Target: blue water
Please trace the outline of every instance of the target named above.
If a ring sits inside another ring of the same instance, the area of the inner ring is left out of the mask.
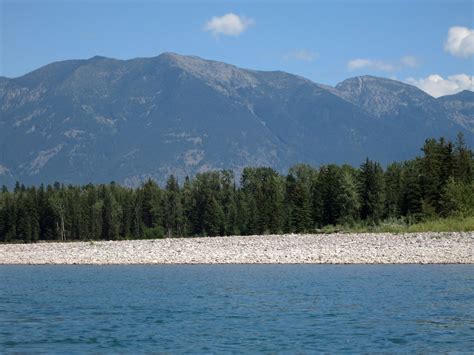
[[[0,266],[0,352],[44,351],[49,352],[103,352],[170,351],[174,352],[271,351],[320,351],[343,352],[380,351],[393,352],[472,351],[474,347],[474,266],[409,266],[341,266],[265,265],[191,266]]]

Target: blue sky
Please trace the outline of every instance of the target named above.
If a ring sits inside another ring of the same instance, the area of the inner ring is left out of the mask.
[[[396,78],[417,85],[436,96],[472,87],[474,40],[473,2],[456,0],[436,1],[418,1],[414,0],[384,1],[257,1],[123,1],[102,0],[92,1],[49,1],[1,0],[0,76],[17,77],[53,61],[90,57],[98,55],[123,59],[154,56],[166,51],[196,55],[248,68],[266,70],[282,70],[304,76],[316,82],[333,85],[346,78],[366,74]]]

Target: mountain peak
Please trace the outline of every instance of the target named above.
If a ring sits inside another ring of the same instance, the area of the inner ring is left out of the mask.
[[[447,95],[439,97],[438,99],[443,100],[451,100],[455,99],[464,100],[473,100],[474,98],[474,92],[466,89],[455,94]]]
[[[437,101],[441,103],[451,114],[453,121],[457,122],[460,126],[464,127],[474,133],[474,92],[469,90],[464,90],[460,92],[452,95],[446,95],[438,98]]]
[[[164,52],[160,54],[156,57],[156,58],[160,60],[174,62],[182,60],[186,60],[186,58],[198,58],[198,57],[182,55],[174,52]]]
[[[106,59],[110,59],[108,58],[103,56],[97,55],[94,56],[88,59],[88,61],[97,61]]]
[[[372,87],[385,87],[392,90],[397,87],[401,88],[410,89],[414,89],[419,90],[419,89],[409,84],[404,83],[393,79],[387,78],[368,75],[364,75],[362,76],[358,76],[346,79],[336,85],[336,89],[343,90],[343,91],[348,87],[359,88],[359,90],[366,89]]]
[[[252,71],[239,68],[233,65],[217,61],[207,60],[197,56],[192,56],[182,55],[170,52],[165,52],[158,56],[158,60],[163,61],[170,65],[177,67],[190,75],[206,82],[216,88],[219,86],[218,90],[223,90],[222,85],[229,85],[232,87],[246,87],[256,85],[256,79],[254,75],[252,75]]]
[[[365,110],[378,117],[382,115],[399,113],[408,105],[418,106],[423,105],[435,104],[435,99],[415,86],[391,79],[365,75],[347,79],[336,85],[336,90],[339,95],[352,103],[365,108]]]

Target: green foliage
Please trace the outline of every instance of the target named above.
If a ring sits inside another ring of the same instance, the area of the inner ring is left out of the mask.
[[[360,201],[357,192],[355,170],[347,166],[340,167],[335,165],[328,165],[320,167],[319,173],[312,186],[312,194],[313,216],[316,227],[321,227],[327,225],[334,225],[347,222],[357,218]]]
[[[316,168],[302,164],[291,167],[285,177],[269,167],[251,167],[243,169],[239,187],[235,182],[233,172],[228,170],[202,173],[191,179],[187,177],[181,187],[175,176],[170,176],[164,189],[150,179],[137,189],[126,188],[113,183],[106,185],[65,186],[58,184],[28,188],[18,182],[11,193],[5,186],[0,191],[0,242],[29,242],[59,240],[114,240],[123,239],[276,233],[285,232],[293,233],[351,231],[374,231],[403,232],[435,230],[474,230],[474,163],[472,151],[466,147],[463,136],[459,135],[455,144],[443,139],[426,141],[423,147],[423,156],[403,163],[393,163],[384,171],[379,164],[368,159],[357,169],[349,166],[326,165]]]
[[[376,223],[380,221],[384,212],[384,200],[385,196],[384,176],[382,168],[378,163],[371,161],[367,158],[365,163],[362,164],[358,175],[358,185],[361,204],[360,211],[360,216],[362,220],[367,220]]]
[[[454,175],[455,179],[462,182],[467,184],[471,182],[474,174],[474,165],[473,152],[466,146],[463,134],[459,133],[455,144],[454,153]]]
[[[388,166],[386,170],[384,179],[385,189],[385,207],[384,205],[385,218],[395,218],[400,217],[402,213],[401,209],[402,205],[403,179],[403,165],[399,163],[393,163]]]
[[[165,236],[165,232],[162,226],[159,225],[154,227],[149,228],[145,228],[143,234],[143,238],[146,239],[151,239],[162,238]]]
[[[283,211],[284,191],[284,180],[274,169],[266,167],[258,168],[245,168],[243,171],[241,181],[243,196],[247,210],[247,221],[244,222],[246,226],[246,230],[248,234],[277,233],[282,230],[282,225],[284,210]]]
[[[285,232],[298,233],[306,232],[313,229],[311,194],[311,188],[317,176],[316,170],[310,166],[301,164],[290,168],[289,173],[286,178],[285,185],[285,200],[284,205],[285,215],[284,228]]]
[[[423,191],[425,206],[424,210],[431,211],[430,205],[436,212],[440,212],[440,199],[442,191],[449,177],[454,175],[455,158],[453,152],[453,145],[451,142],[447,142],[442,138],[439,141],[432,139],[427,139],[422,149],[424,156],[421,165],[422,166],[421,173],[422,191]]]
[[[401,190],[400,194],[401,196],[400,207],[401,215],[406,216],[416,216],[421,215],[423,197],[421,179],[421,161],[417,159],[418,160],[411,161],[404,164],[402,172]]]
[[[182,236],[182,206],[181,201],[180,188],[177,180],[172,174],[168,179],[165,190],[164,194],[163,207],[162,205],[163,213],[164,225],[166,230],[169,237],[174,236]],[[141,205],[143,203],[141,199]]]
[[[427,219],[427,220],[417,222],[410,218],[390,219],[384,221],[376,225],[372,225],[362,222],[351,225],[339,225],[332,228],[326,228],[323,232],[329,232],[362,233],[366,232],[375,233],[405,233],[428,232],[461,232],[474,231],[474,215],[465,217],[459,216],[455,216],[444,218]]]
[[[441,207],[441,214],[444,216],[470,216],[474,215],[474,182],[464,183],[461,181],[457,181],[453,178],[450,178],[443,190],[440,203]]]

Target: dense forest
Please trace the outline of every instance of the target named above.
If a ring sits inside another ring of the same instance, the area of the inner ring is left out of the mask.
[[[112,183],[105,185],[65,186],[59,183],[50,186],[26,187],[18,183],[11,193],[5,186],[0,193],[0,242],[29,242],[59,240],[109,240],[170,237],[236,235],[313,232],[327,225],[375,224],[388,219],[402,219],[408,223],[425,219],[457,215],[474,215],[474,164],[473,151],[464,143],[464,137],[460,134],[454,143],[444,139],[427,139],[422,149],[422,156],[409,161],[393,163],[383,169],[382,165],[368,159],[357,168],[346,165],[325,165],[318,168],[302,164],[293,166],[285,176],[268,167],[249,167],[244,169],[238,182],[234,178],[233,172],[226,170],[201,173],[180,183],[171,175],[163,188],[150,180],[135,190]]]

